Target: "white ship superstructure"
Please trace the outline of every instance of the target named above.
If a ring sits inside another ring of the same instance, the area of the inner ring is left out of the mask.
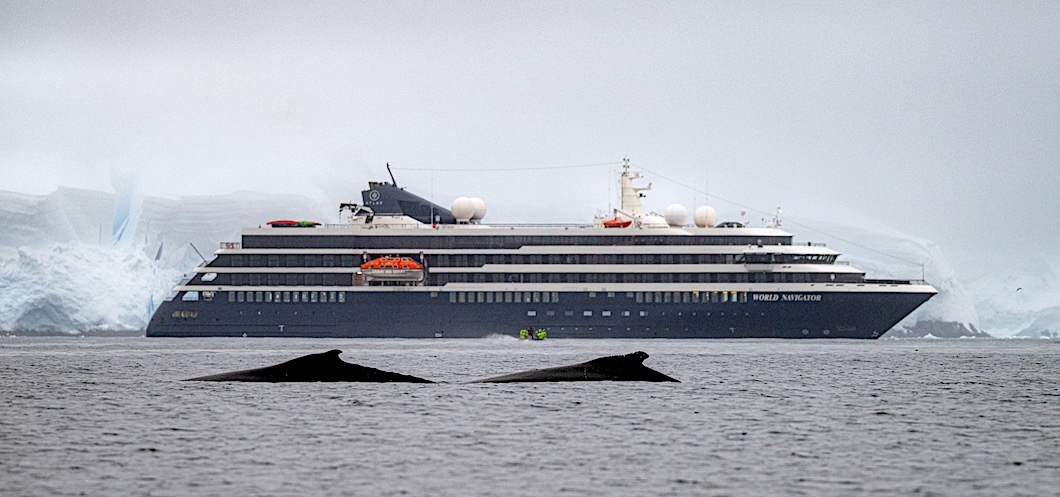
[[[838,253],[820,244],[792,245],[792,235],[780,229],[778,220],[760,229],[733,222],[717,224],[717,213],[707,205],[696,208],[691,225],[683,206],[671,205],[662,216],[645,211],[641,199],[650,186],[634,186],[640,175],[629,171],[628,161],[621,175],[621,207],[585,226],[484,225],[486,206],[480,199],[458,197],[450,211],[388,183],[373,182],[362,194],[363,204],[342,204],[347,222],[336,226],[278,220],[266,228],[244,228],[241,242],[223,242],[214,259],[196,268],[194,277],[178,286],[176,296],[159,308],[148,327],[148,336],[480,337],[492,334],[514,334],[529,326],[548,329],[549,337],[680,337],[877,338],[937,292],[924,281],[867,279],[862,271],[837,261]]]

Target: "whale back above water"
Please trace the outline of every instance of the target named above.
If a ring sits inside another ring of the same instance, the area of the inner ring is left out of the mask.
[[[573,365],[526,371],[471,382],[474,383],[544,382],[591,381],[631,381],[654,382],[680,382],[675,379],[643,365],[643,361],[649,357],[647,353],[640,351],[625,355],[604,357]]]
[[[342,351],[335,349],[327,352],[303,356],[277,365],[192,378],[186,381],[229,381],[252,382],[368,382],[381,383],[394,382],[417,383],[433,383],[432,381],[412,376],[395,373],[346,362],[338,358]]]

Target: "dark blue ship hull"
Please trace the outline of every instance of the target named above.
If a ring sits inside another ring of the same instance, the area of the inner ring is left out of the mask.
[[[416,338],[477,338],[496,334],[516,336],[522,327],[547,328],[548,338],[833,338],[866,339],[878,338],[934,294],[911,292],[760,293],[747,295],[737,301],[721,302],[637,302],[630,292],[564,292],[558,302],[509,303],[480,301],[482,292],[464,292],[472,302],[456,301],[454,292],[345,292],[343,302],[229,302],[227,298],[192,301],[176,299],[164,303],[154,315],[145,334],[154,337],[224,337],[228,336],[352,338],[367,337]]]

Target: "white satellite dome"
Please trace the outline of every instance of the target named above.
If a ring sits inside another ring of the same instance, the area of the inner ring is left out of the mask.
[[[486,214],[486,205],[484,201],[480,198],[470,198],[470,200],[473,204],[474,209],[474,213],[470,220],[473,222],[477,222],[484,218]]]
[[[687,210],[682,204],[670,204],[665,211],[665,222],[672,227],[680,227],[685,224],[687,217]]]
[[[470,221],[475,214],[475,204],[472,199],[465,197],[458,197],[452,204],[451,212],[456,219],[458,223],[466,223]]]
[[[694,221],[697,227],[704,228],[711,228],[715,226],[717,222],[717,214],[715,208],[708,206],[699,206],[694,213]]]

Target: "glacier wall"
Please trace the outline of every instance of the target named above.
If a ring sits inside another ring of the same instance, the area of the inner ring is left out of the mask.
[[[208,259],[222,241],[238,241],[241,227],[260,225],[268,220],[289,218],[336,222],[339,212],[305,197],[240,192],[222,196],[167,198],[138,196],[135,185],[122,185],[117,195],[98,191],[64,188],[43,196],[0,191],[0,331],[12,333],[71,333],[99,331],[115,332],[144,330],[156,304],[172,295],[172,288],[201,261],[192,244]]]

